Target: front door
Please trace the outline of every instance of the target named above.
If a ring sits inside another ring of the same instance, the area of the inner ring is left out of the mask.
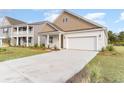
[[[61,37],[61,48],[63,48],[63,39],[64,39],[62,34]]]

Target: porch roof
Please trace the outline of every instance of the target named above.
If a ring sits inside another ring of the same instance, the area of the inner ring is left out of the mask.
[[[43,29],[39,32],[37,33],[45,33],[43,34],[50,33],[60,33],[62,30],[58,27],[52,23],[47,21],[46,23],[45,21],[44,25],[43,23],[41,28]],[[46,27],[46,25],[50,27],[52,30],[46,30],[45,25]]]
[[[51,32],[41,32],[38,34],[42,35],[40,34],[45,35],[58,35],[63,32],[57,31],[51,31],[53,32],[49,31]]]

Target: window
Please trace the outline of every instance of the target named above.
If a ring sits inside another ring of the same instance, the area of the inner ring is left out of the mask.
[[[27,27],[22,27],[22,30],[25,31],[27,30]]]
[[[29,28],[29,32],[30,34],[33,30],[33,27],[30,26]]]
[[[26,42],[26,37],[23,37],[23,42],[27,43]]]
[[[16,28],[15,26],[14,31],[17,31],[17,27]]]
[[[3,31],[3,33],[8,33],[9,29],[10,28],[4,28]]]
[[[33,29],[33,27],[29,27],[29,31],[32,31]]]
[[[64,19],[63,17],[63,23],[66,23],[68,20],[69,19],[65,17]]]
[[[32,37],[29,37],[28,42],[31,43],[32,39]]]
[[[53,37],[49,37],[49,43],[53,43]]]
[[[65,18],[65,22],[69,21],[67,20],[69,19]]]

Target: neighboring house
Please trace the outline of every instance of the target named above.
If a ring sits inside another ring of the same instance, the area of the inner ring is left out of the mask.
[[[14,33],[13,27],[17,25],[23,24],[27,24],[25,22],[12,18],[5,16],[2,21],[0,25],[0,43],[1,41],[0,46],[7,46],[7,44],[9,44],[12,40],[14,37],[13,33]],[[10,42],[9,43],[9,41],[10,41]]]
[[[39,26],[40,25],[45,22],[42,22],[38,23],[40,22],[29,24],[28,23],[12,18],[8,17],[4,17],[0,27],[0,46],[3,47],[7,45],[7,43],[10,43],[11,46],[28,46],[26,47],[31,46],[35,46],[33,45],[37,44],[37,38],[38,30],[40,29]],[[8,41],[9,38],[9,42],[5,42]]]
[[[16,46],[23,45],[28,46],[32,46],[36,44],[40,45],[43,44],[47,47],[52,48],[66,49],[70,49],[89,50],[93,50],[98,51],[107,46],[108,35],[107,34],[107,29],[103,26],[94,22],[83,17],[66,10],[65,9],[53,23],[51,23],[47,21],[28,24],[24,22],[24,23],[12,25],[10,28],[11,28],[11,34],[9,35],[10,37],[11,45]],[[0,42],[2,42],[1,40]]]

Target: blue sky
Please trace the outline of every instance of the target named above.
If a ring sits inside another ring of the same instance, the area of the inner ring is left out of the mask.
[[[72,9],[69,11],[71,11],[81,16],[85,17],[101,24],[107,27],[108,29],[114,31],[112,32],[117,32],[124,31],[124,10],[110,9],[105,10],[97,9]],[[41,9],[42,10],[38,9],[34,10],[36,9],[25,10],[27,9],[23,10],[22,9],[14,10],[5,10],[1,9],[0,12],[0,20],[2,20],[3,16],[8,16],[18,19],[31,23],[32,22],[47,20],[52,22],[60,13],[62,10],[57,9],[59,10],[43,9],[45,10]]]

